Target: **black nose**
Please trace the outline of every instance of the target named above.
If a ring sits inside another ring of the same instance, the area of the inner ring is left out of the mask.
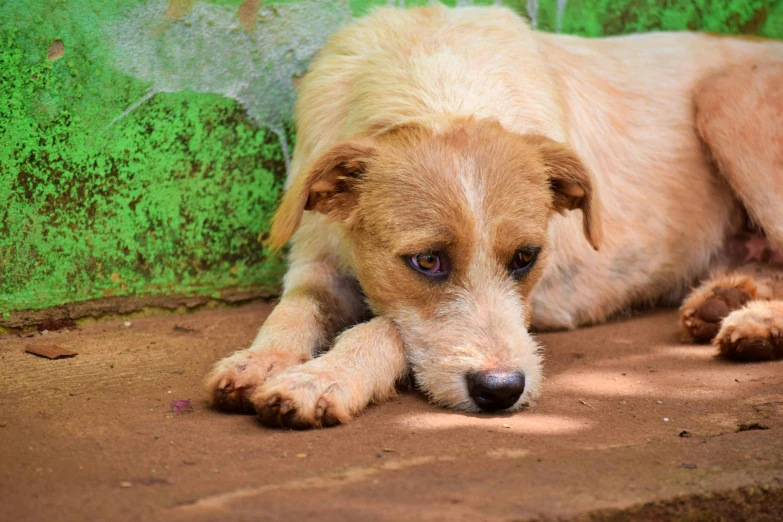
[[[486,371],[488,372],[472,372],[467,375],[468,391],[475,404],[484,412],[493,412],[506,409],[514,405],[522,394],[525,387],[525,378],[523,372]]]

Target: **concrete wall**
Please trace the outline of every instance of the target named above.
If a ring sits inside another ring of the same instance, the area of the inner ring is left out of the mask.
[[[283,268],[282,260],[261,248],[295,140],[290,117],[294,101],[291,78],[304,71],[310,58],[334,29],[378,4],[404,5],[402,0],[308,0],[269,4],[254,0],[35,0],[0,3],[0,327],[19,325],[33,310],[109,297],[186,295],[219,298],[276,291]],[[501,2],[530,17],[538,29],[595,36],[654,30],[698,30],[783,37],[783,2],[752,0],[509,0]],[[450,5],[502,3],[490,1],[449,1]],[[422,5],[427,1],[408,1],[407,5]]]

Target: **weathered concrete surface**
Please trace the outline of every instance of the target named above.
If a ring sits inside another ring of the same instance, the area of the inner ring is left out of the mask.
[[[295,432],[265,429],[252,417],[224,415],[207,409],[201,389],[202,376],[214,360],[249,343],[270,306],[257,304],[232,309],[203,311],[187,316],[156,317],[88,325],[76,331],[0,339],[0,520],[342,520],[516,520],[592,516],[602,520],[722,519],[729,520],[780,520],[783,513],[783,362],[743,365],[716,360],[710,347],[683,346],[677,340],[676,312],[667,311],[576,332],[545,334],[548,382],[537,408],[512,416],[465,415],[437,409],[412,392],[371,409],[348,426],[319,431]],[[79,353],[72,359],[46,360],[23,352],[27,343],[55,343]],[[172,416],[168,408],[172,399],[192,399],[195,412]],[[739,425],[756,423],[769,429],[737,432]]]

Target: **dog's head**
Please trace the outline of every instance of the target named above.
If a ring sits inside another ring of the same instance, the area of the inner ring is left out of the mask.
[[[542,370],[538,344],[528,332],[530,312],[527,298],[540,278],[549,253],[547,226],[553,213],[581,208],[586,238],[597,249],[601,236],[599,211],[590,174],[572,150],[544,137],[509,133],[497,123],[467,119],[439,131],[415,126],[401,126],[374,137],[347,141],[326,152],[288,189],[272,229],[272,242],[283,245],[297,229],[304,210],[320,212],[341,223],[352,248],[356,276],[374,312],[393,319],[403,338],[418,387],[438,404],[470,411],[518,410],[538,394]]]

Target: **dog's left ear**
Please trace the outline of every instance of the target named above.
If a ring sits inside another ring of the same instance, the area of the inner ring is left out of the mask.
[[[581,209],[583,216],[583,223],[584,233],[589,243],[597,251],[603,238],[601,219],[601,212],[595,181],[589,170],[579,158],[575,152],[565,145],[544,137],[536,136],[530,136],[538,148],[549,175],[549,179],[554,195],[553,205],[555,210],[562,214],[569,210]]]
[[[298,175],[293,184],[288,188],[274,217],[268,244],[278,250],[291,238],[298,228],[305,210],[319,212],[337,221],[349,222],[355,208],[356,196],[356,189],[376,151],[374,143],[369,139],[348,141],[334,147],[321,156],[302,173]]]

